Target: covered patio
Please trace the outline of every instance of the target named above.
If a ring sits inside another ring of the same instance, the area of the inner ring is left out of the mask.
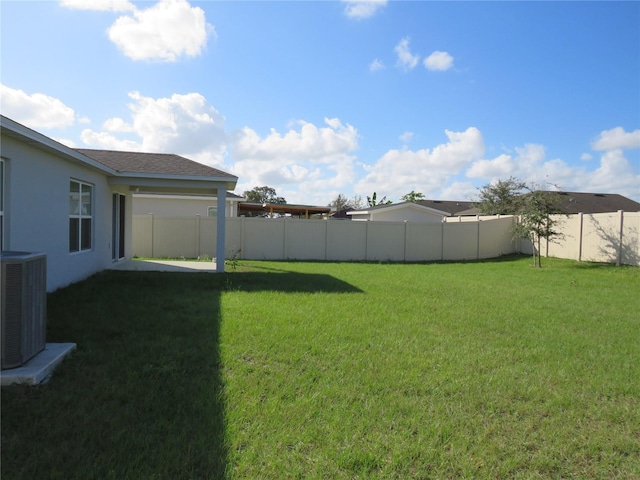
[[[236,176],[174,154],[135,152],[127,152],[87,149],[75,149],[80,153],[114,170],[117,174],[109,176],[108,183],[115,188],[124,188],[129,190],[130,194],[201,194],[214,196],[217,201],[217,221],[215,250],[207,254],[223,260],[217,264],[208,263],[206,268],[199,269],[224,272],[225,236],[226,219],[225,210],[227,191],[234,189],[238,180]],[[132,244],[131,222],[131,205],[125,209],[121,204],[122,212],[117,209],[114,202],[114,212],[120,212],[119,217],[114,213],[113,227],[114,231],[113,248],[120,244],[123,246]],[[176,266],[132,263],[130,259],[135,252],[122,248],[118,254],[114,253],[114,269],[152,269],[156,271],[184,271],[175,269],[183,268],[189,271],[195,269]],[[122,237],[119,242],[117,237]]]
[[[129,271],[164,272],[175,272],[196,273],[198,272],[213,273],[217,272],[217,264],[213,261],[190,261],[168,260],[143,260],[133,259],[124,261],[114,265],[110,270]]]

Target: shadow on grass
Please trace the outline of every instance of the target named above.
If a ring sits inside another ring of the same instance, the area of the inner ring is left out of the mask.
[[[361,292],[356,288],[329,275],[253,272],[218,275],[204,274],[107,271],[48,296],[48,342],[73,341],[79,345],[77,351],[60,366],[49,383],[35,387],[11,387],[2,389],[2,451],[1,474],[3,479],[143,479],[223,479],[229,477],[225,439],[224,390],[220,349],[221,293],[226,290],[298,292]]]
[[[262,267],[256,267],[267,272],[238,272],[225,275],[225,285],[227,289],[247,291],[273,291],[295,293],[363,293],[360,289],[330,275],[292,272],[281,269]]]

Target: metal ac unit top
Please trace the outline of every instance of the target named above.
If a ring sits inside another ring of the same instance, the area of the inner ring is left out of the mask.
[[[44,253],[33,252],[11,251],[3,251],[0,253],[0,257],[3,263],[18,263],[22,262],[26,260],[34,259],[42,257],[47,255]]]
[[[1,369],[15,368],[21,366],[45,348],[46,324],[46,254],[42,253],[3,251],[0,255],[1,270],[0,331]]]

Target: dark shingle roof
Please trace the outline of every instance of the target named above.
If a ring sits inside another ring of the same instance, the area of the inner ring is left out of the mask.
[[[421,205],[446,212],[450,214],[450,215],[454,215],[459,212],[473,207],[473,202],[467,201],[459,201],[437,200],[422,200],[416,203]]]
[[[558,209],[565,214],[576,214],[580,213],[589,214],[615,212],[619,210],[623,210],[627,212],[635,212],[640,211],[640,203],[618,194],[610,194],[578,192],[566,192],[561,191],[552,193],[558,193],[559,202]],[[457,212],[458,215],[474,215],[479,214],[479,210],[471,204],[471,206],[468,210]]]
[[[194,176],[236,178],[233,175],[174,154],[151,153],[85,149],[75,149],[76,151],[121,173],[137,173]]]
[[[640,203],[618,194],[583,193],[581,192],[558,192],[560,200],[559,208],[566,214],[589,213],[599,213],[614,212],[620,210],[631,212],[640,211]]]

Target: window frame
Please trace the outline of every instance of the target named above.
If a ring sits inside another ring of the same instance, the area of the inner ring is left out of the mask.
[[[69,182],[69,254],[78,254],[84,252],[92,251],[94,247],[94,224],[93,220],[94,214],[94,197],[95,186],[90,183],[73,178],[71,178]],[[89,197],[89,211],[83,211],[83,208],[86,203],[83,197],[87,193]],[[77,213],[74,213],[75,208],[73,206],[74,199],[72,197],[75,192],[78,196],[77,201]],[[77,186],[77,191],[72,190],[75,183]]]

